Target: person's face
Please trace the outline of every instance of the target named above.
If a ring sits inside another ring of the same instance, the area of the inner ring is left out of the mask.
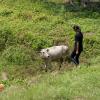
[[[75,32],[80,32],[80,29],[74,29]]]
[[[78,31],[76,29],[72,29],[76,32]]]

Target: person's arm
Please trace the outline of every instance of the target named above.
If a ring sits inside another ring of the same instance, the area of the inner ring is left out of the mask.
[[[78,34],[80,33],[76,34],[76,39],[75,37],[76,45],[76,54],[80,53],[79,52],[79,46],[80,38],[80,34]]]
[[[80,53],[79,52],[79,42],[77,42],[76,45],[76,54]]]

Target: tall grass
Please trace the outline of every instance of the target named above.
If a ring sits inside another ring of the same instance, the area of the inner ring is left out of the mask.
[[[88,63],[92,63],[91,62],[90,58],[99,56],[100,48],[100,41],[99,36],[100,30],[99,26],[100,22],[100,16],[99,12],[100,10],[87,9],[83,9],[83,8],[78,6],[77,4],[76,6],[64,5],[63,3],[59,3],[55,2],[52,0],[52,2],[49,0],[48,2],[44,0],[40,1],[40,0],[36,1],[36,0],[8,0],[3,0],[1,1],[0,2],[0,60],[0,64],[2,71],[5,66],[28,66],[26,67],[33,66],[29,69],[33,68],[33,70],[38,69],[38,68],[43,65],[39,63],[42,61],[39,59],[39,54],[36,52],[38,51],[42,48],[43,48],[55,45],[65,44],[69,46],[71,51],[73,46],[74,34],[72,27],[75,24],[79,25],[82,29],[82,31],[84,34],[84,49],[83,53],[81,57],[81,62],[86,63],[88,59]],[[57,1],[60,2],[60,0]]]
[[[100,77],[99,69],[100,71],[99,64],[98,66],[94,66],[88,67],[80,66],[83,68],[79,69],[78,68],[71,71],[59,72],[54,72],[42,75],[39,76],[28,80],[22,82],[19,80],[13,81],[10,85],[10,87],[7,86],[4,91],[0,94],[0,99],[3,100],[99,100],[100,98],[100,80],[99,75]],[[31,83],[30,81],[31,79]],[[24,86],[23,83],[24,82]]]
[[[62,0],[0,0],[0,74],[3,72],[7,73],[8,77],[7,76],[8,80],[3,80],[1,75],[0,80],[5,86],[4,91],[0,93],[0,100],[99,100],[100,98],[100,77],[99,79],[100,74],[99,69],[100,71],[100,34],[99,36],[100,30],[100,9],[95,9],[83,8],[77,5],[74,6],[62,4]],[[74,37],[74,33],[72,27],[75,23],[80,26],[84,35],[84,50],[82,54],[80,59],[81,65],[80,69],[76,68],[67,68],[72,65],[68,64],[68,63],[64,65],[64,69],[57,71],[45,73],[41,68],[44,67],[43,62],[40,58],[38,51],[43,48],[48,47],[55,45],[65,44],[69,46],[71,52],[73,48]],[[68,69],[73,69],[69,71]]]

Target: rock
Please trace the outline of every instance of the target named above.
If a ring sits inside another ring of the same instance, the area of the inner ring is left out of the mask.
[[[0,84],[0,91],[1,93],[4,89],[4,84]]]
[[[6,72],[2,72],[1,75],[2,80],[8,80],[8,76]]]

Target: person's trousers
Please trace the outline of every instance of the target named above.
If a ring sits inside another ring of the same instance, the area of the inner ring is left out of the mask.
[[[79,51],[79,52],[77,55],[75,49],[71,54],[71,59],[74,59],[76,64],[79,64],[79,57],[82,51]]]

